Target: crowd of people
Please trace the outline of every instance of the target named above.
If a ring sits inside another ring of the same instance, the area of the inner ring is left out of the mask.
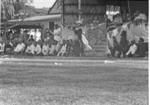
[[[109,23],[107,29],[108,49],[108,53],[107,53],[110,57],[110,55],[114,57],[145,57],[148,53],[148,42],[144,40],[147,39],[148,39],[148,29],[147,22],[148,24],[147,17],[144,13],[136,12],[135,13],[132,17],[131,15],[131,17],[127,14],[128,15],[125,22],[123,22],[121,15],[117,14],[117,15],[113,17],[113,21],[111,22],[112,21],[107,22]]]
[[[1,33],[0,40],[0,54],[11,54],[15,55],[22,54],[20,55],[25,55],[48,56],[84,56],[84,44],[82,40],[82,33],[83,33],[81,28],[72,28],[72,30],[77,37],[78,38],[74,40],[72,39],[63,39],[61,34],[62,30],[62,29],[59,25],[55,25],[55,28],[53,32],[49,29],[44,29],[46,30],[42,33],[43,32],[39,29],[37,29],[36,36],[34,35],[32,30],[23,30],[23,32],[21,31],[10,30],[7,34],[5,39],[4,41],[3,33]]]
[[[64,29],[67,27],[63,28],[55,23],[55,25],[54,30],[48,29],[42,30],[44,29],[20,29],[22,30],[10,29],[6,34],[5,36],[3,32],[1,32],[0,41],[0,55],[5,54],[21,55],[52,56],[84,56],[85,54],[85,50],[92,50],[92,48],[89,44],[88,40],[86,39],[84,31],[81,26],[68,26],[67,29],[73,31],[70,33]],[[148,31],[147,18],[145,14],[141,13],[135,13],[134,17],[131,18],[128,13],[125,20],[124,22],[120,14],[115,15],[112,19],[112,21],[107,18],[106,23],[107,29],[106,38],[108,42],[108,46],[107,55],[114,57],[116,56],[119,57],[123,56],[124,57],[143,57],[147,55],[148,49],[148,42],[144,40],[149,38],[148,37]],[[72,35],[70,35],[74,33],[73,38],[67,38],[65,39],[62,34],[68,34],[68,37],[72,37]],[[67,32],[63,33],[63,31],[64,30]],[[91,28],[92,30],[92,25]]]

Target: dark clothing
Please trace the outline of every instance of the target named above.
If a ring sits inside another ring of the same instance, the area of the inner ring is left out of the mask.
[[[111,51],[112,56],[114,57],[115,56],[115,52],[118,51],[119,53],[117,56],[120,57],[121,49],[120,51],[120,47],[115,37],[113,37],[113,40],[114,48],[110,49]]]
[[[23,41],[26,42],[29,38],[29,34],[23,34]]]
[[[58,42],[57,41],[53,39],[49,39],[49,44],[52,45],[57,45]]]
[[[123,43],[120,43],[120,49],[122,54],[123,52],[123,57],[125,57],[127,50],[128,52],[129,46],[128,45],[128,41],[123,41]]]
[[[7,54],[11,54],[13,50],[13,44],[12,46],[11,42],[7,42],[5,46],[4,52]]]
[[[72,55],[76,56],[80,56],[80,43],[77,39],[75,42],[74,40],[73,48],[73,52],[74,54]]]
[[[32,38],[31,37],[28,41],[30,42],[34,42],[35,40]]]
[[[84,45],[82,40],[79,40],[80,46],[80,56],[83,56],[84,54]]]
[[[139,43],[137,44],[138,48],[136,53],[137,55],[137,56],[141,57],[145,57],[145,55],[147,48],[147,44],[145,43]]]
[[[121,38],[120,42],[119,46],[120,44],[120,50],[123,55],[124,58],[126,55],[127,50],[128,52],[129,46],[128,45],[129,43],[127,39],[127,36],[126,31],[123,31],[121,34]]]

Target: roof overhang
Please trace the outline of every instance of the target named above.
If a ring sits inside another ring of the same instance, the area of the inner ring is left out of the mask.
[[[30,17],[22,19],[19,19],[9,20],[8,23],[16,23],[20,22],[24,23],[33,22],[37,22],[50,21],[57,21],[61,19],[61,14],[56,14],[58,15],[50,15],[38,16]]]

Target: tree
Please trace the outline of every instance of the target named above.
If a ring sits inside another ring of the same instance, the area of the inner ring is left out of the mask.
[[[19,10],[23,9],[27,3],[30,3],[34,1],[32,0],[1,0],[1,16],[2,18],[1,19],[2,21],[12,19],[18,14],[19,14]]]

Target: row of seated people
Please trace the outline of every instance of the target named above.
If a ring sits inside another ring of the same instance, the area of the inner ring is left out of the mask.
[[[39,40],[39,41],[30,40],[27,42],[22,41],[24,40],[19,39],[17,44],[14,44],[14,43],[10,41],[4,42],[5,41],[0,41],[0,54],[17,54],[34,55],[38,55],[42,56],[40,55],[47,56],[49,55],[54,56],[81,56],[82,50],[81,44],[79,40],[74,41],[72,40],[62,40],[62,41],[58,43],[57,41],[53,40],[47,39],[43,41]]]

